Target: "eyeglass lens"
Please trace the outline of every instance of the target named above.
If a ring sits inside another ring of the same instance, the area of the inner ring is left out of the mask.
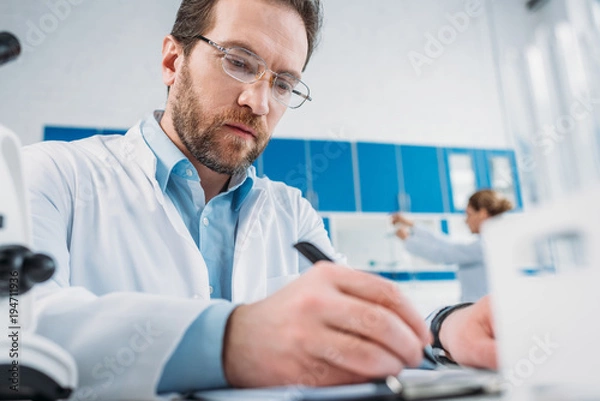
[[[252,83],[260,79],[267,69],[263,61],[252,53],[245,49],[239,48],[232,48],[227,51],[222,61],[223,68],[227,74],[240,81],[246,83]],[[282,74],[275,74],[271,83],[274,97],[280,102],[292,108],[298,107],[308,98],[308,88],[299,80],[295,77],[284,73]]]

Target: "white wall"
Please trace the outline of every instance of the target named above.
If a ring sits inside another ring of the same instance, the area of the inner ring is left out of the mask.
[[[164,104],[166,89],[162,84],[160,72],[160,55],[163,36],[170,31],[179,0],[142,1],[138,0],[2,0],[0,4],[0,30],[13,31],[29,49],[15,62],[3,66],[0,70],[0,122],[16,131],[26,144],[42,139],[43,126],[49,124],[117,128],[128,128],[147,112]],[[52,12],[48,4],[68,4],[70,9],[61,6],[57,26],[46,34],[42,28],[52,28]],[[41,39],[35,32],[36,28],[46,35]]]
[[[470,19],[468,27],[456,36],[454,41],[443,47],[443,55],[432,59],[431,65],[424,65],[420,77],[410,63],[408,55],[411,51],[426,55],[427,33],[438,36],[439,31],[450,25],[446,15],[465,11],[465,5],[473,2],[460,0],[377,0],[368,2],[363,0],[325,0],[325,24],[322,44],[305,76],[313,89],[315,102],[283,123],[280,132],[294,136],[318,137],[341,134],[351,140],[381,141],[424,144],[491,147],[505,145],[497,95],[497,85],[490,51],[488,29],[485,14],[481,8],[478,16]]]
[[[497,1],[493,5],[494,22],[497,40],[498,56],[506,101],[508,129],[517,148],[525,207],[543,203],[596,183],[600,180],[600,122],[599,115],[600,81],[598,77],[600,32],[600,7],[596,1],[579,0],[549,1],[535,12],[527,11],[520,0],[512,0],[500,5]]]
[[[455,38],[449,37],[441,55],[432,58],[419,77],[407,57],[411,51],[426,55],[426,34],[436,35],[451,25],[447,17],[463,11],[475,0],[323,0],[326,18],[322,41],[304,77],[314,93],[314,101],[298,110],[289,110],[274,135],[282,137],[321,138],[459,146],[504,147],[510,145],[504,134],[498,97],[496,77],[491,56],[486,13],[481,10]],[[29,48],[19,60],[0,68],[0,122],[16,131],[26,144],[41,140],[44,124],[111,128],[127,128],[149,111],[163,105],[166,92],[161,80],[159,66],[162,37],[170,30],[179,0],[1,0],[0,5],[0,29],[14,32]]]

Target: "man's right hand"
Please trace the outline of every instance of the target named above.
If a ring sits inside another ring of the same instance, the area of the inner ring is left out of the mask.
[[[237,307],[231,315],[227,325],[223,347],[223,363],[226,378],[231,385],[237,387],[251,387],[298,384],[320,386],[363,382],[399,373],[405,366],[416,367],[421,362],[424,346],[431,342],[430,333],[422,318],[394,283],[368,273],[356,271],[327,262],[320,262],[295,281],[262,301]]]

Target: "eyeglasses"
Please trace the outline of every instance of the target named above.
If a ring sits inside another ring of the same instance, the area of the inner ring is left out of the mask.
[[[193,36],[207,43],[223,53],[222,62],[222,67],[225,73],[237,80],[241,82],[251,84],[256,82],[262,78],[266,71],[270,71],[272,74],[270,85],[272,89],[272,95],[276,101],[290,108],[295,109],[300,107],[306,100],[311,101],[310,90],[308,86],[296,77],[288,73],[277,73],[267,68],[266,63],[261,57],[244,48],[238,47],[227,48],[220,45],[201,35]]]

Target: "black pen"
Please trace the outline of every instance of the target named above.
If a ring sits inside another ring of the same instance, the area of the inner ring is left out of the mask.
[[[313,264],[317,263],[319,261],[328,261],[333,262],[333,260],[325,254],[317,247],[313,244],[305,241],[301,241],[293,245],[294,249],[295,248]],[[423,348],[423,356],[426,361],[434,367],[439,366],[428,347]]]
[[[333,262],[333,260],[326,255],[318,248],[314,244],[305,241],[301,241],[293,245],[298,251],[312,263],[314,264],[320,261],[326,261]]]

